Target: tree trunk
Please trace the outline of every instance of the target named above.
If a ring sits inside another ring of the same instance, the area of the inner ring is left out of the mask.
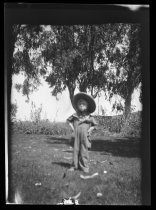
[[[129,119],[131,112],[131,98],[132,94],[129,94],[127,98],[125,100],[125,107],[123,117],[121,129],[121,132],[124,133],[126,132],[128,127],[129,127]]]
[[[94,99],[98,96],[99,90],[97,91],[93,94],[93,90],[91,93],[91,95]]]
[[[70,98],[72,106],[73,106],[73,99],[74,95],[75,87],[72,87],[68,85],[67,88],[68,86],[69,94]]]
[[[131,98],[132,94],[130,94],[125,100],[125,106],[124,115],[125,121],[127,119],[131,112]]]
[[[86,88],[87,89],[85,82],[84,83],[80,85],[79,90],[81,92],[87,92]]]

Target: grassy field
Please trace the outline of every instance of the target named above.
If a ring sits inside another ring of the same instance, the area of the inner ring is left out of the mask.
[[[99,175],[91,179],[84,180],[79,177],[82,172],[78,171],[70,172],[68,169],[72,160],[72,143],[69,136],[61,137],[56,137],[49,135],[32,135],[14,133],[9,141],[10,149],[10,155],[9,160],[10,166],[9,170],[10,180],[10,201],[15,203],[15,198],[20,202],[26,204],[56,204],[62,201],[62,198],[68,198],[81,192],[79,199],[79,205],[141,205],[141,171],[140,146],[140,139],[128,139],[120,138],[115,135],[94,138],[90,152],[90,165],[91,173],[98,172]],[[97,193],[102,193],[102,197],[97,197]],[[108,173],[104,173],[105,170]]]

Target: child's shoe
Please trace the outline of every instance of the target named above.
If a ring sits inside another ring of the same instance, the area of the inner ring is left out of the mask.
[[[89,168],[85,168],[84,170],[83,168],[83,172],[88,174],[89,172]]]
[[[67,171],[73,171],[78,170],[74,167],[72,167]]]

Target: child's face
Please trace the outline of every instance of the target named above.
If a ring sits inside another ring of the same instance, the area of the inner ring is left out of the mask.
[[[88,105],[87,101],[83,100],[85,99],[80,99],[78,102],[78,109],[81,111],[86,111],[88,107]]]

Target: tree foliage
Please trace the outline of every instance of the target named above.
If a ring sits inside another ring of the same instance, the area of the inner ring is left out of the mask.
[[[46,73],[44,63],[43,65],[41,53],[40,54],[39,50],[41,43],[41,33],[42,29],[40,26],[22,25],[15,25],[13,28],[14,33],[13,33],[16,38],[16,40],[13,55],[13,65],[12,70],[13,68],[13,74],[18,74],[22,72],[23,72],[26,78],[23,83],[22,85],[18,84],[16,86],[18,90],[22,89],[22,91],[23,95],[27,95],[28,99],[29,97],[29,93],[35,89],[36,89],[40,82],[39,78]]]
[[[141,83],[141,67],[140,58],[141,50],[139,37],[140,27],[138,24],[128,24],[119,23],[115,24],[91,25],[68,25],[50,26],[50,30],[47,31],[43,26],[38,26],[18,25],[14,27],[14,35],[16,38],[15,45],[15,49],[13,56],[13,73],[17,74],[20,72],[24,72],[26,78],[21,87],[19,84],[16,86],[18,90],[22,89],[23,94],[29,96],[29,93],[35,89],[41,81],[39,81],[40,75],[44,77],[52,89],[52,94],[56,97],[58,93],[62,93],[67,87],[69,91],[71,101],[77,86],[80,91],[89,92],[94,98],[102,91],[109,91],[110,99],[115,94],[120,95],[125,101],[125,111],[126,115],[130,112],[131,96],[134,90]],[[122,109],[121,104],[115,103],[114,108]],[[49,65],[51,67],[51,71],[47,70]],[[111,68],[111,64],[114,69],[113,71]]]
[[[54,34],[54,38],[52,42],[46,39],[48,46],[42,53],[46,61],[51,63],[53,70],[47,78],[47,82],[54,88],[53,93],[56,96],[58,92],[62,92],[67,86],[69,90],[72,99],[72,97],[77,84],[79,90],[84,92],[89,91],[93,97],[96,97],[97,95],[102,89],[105,90],[107,83],[108,76],[105,72],[109,70],[109,55],[114,49],[117,43],[120,38],[121,30],[123,28],[123,24],[106,24],[104,25],[94,25],[62,26],[53,26],[52,30]]]
[[[118,43],[118,47],[116,47],[114,51],[113,50],[109,58],[116,71],[112,72],[110,70],[109,74],[108,89],[110,93],[110,97],[114,96],[113,95],[113,94],[117,94],[121,96],[125,101],[125,118],[130,113],[131,101],[131,97],[134,90],[134,89],[138,87],[141,82],[141,56],[140,35],[140,25],[136,24],[129,24],[126,26],[124,26],[122,32],[121,30],[121,35],[122,39],[120,39],[122,45],[120,47],[120,42]]]
[[[95,71],[94,63],[95,63],[96,56],[101,47],[99,43],[101,41],[98,39],[99,27],[91,26],[53,26],[52,29],[55,35],[55,41],[50,43],[49,43],[48,47],[42,53],[46,61],[51,63],[53,70],[49,76],[48,76],[46,81],[53,87],[54,87],[53,91],[53,95],[57,95],[57,93],[62,92],[67,86],[71,97],[72,98],[75,89],[77,84],[80,91],[86,92],[87,90],[90,91],[93,97],[97,97],[96,96],[100,88],[102,83],[105,79],[105,73],[104,75],[105,68],[98,69],[100,71]]]

